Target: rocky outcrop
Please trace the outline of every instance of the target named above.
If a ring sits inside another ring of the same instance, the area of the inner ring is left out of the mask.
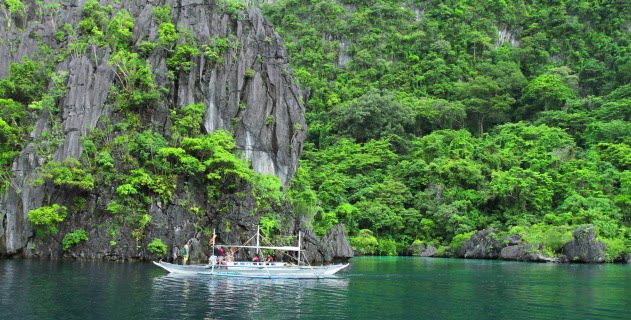
[[[481,231],[476,232],[470,239],[466,240],[457,252],[457,257],[479,259],[497,259],[504,244],[502,240],[497,239],[496,229],[492,228],[488,228]]]
[[[328,262],[336,260],[346,260],[354,256],[354,252],[346,235],[345,229],[342,224],[338,224],[327,231],[321,242],[323,261]]]
[[[112,48],[89,45],[86,50],[68,51],[70,40],[59,40],[58,31],[66,24],[76,27],[83,17],[84,0],[72,0],[57,3],[61,6],[49,15],[38,15],[33,1],[24,1],[30,8],[26,19],[16,18],[0,23],[0,77],[8,76],[9,64],[27,57],[33,60],[54,59],[39,49],[46,47],[58,51],[68,50],[53,68],[57,71],[67,71],[66,93],[56,101],[58,113],[43,112],[35,125],[28,144],[13,163],[12,187],[0,196],[0,254],[21,254],[28,257],[70,257],[90,259],[135,259],[158,258],[146,251],[146,242],[153,238],[164,239],[171,252],[176,245],[182,246],[189,238],[198,239],[200,252],[206,251],[204,235],[195,228],[201,224],[218,226],[226,231],[223,236],[230,240],[242,240],[255,224],[257,217],[251,215],[253,204],[241,199],[223,199],[221,208],[208,205],[205,185],[195,186],[192,181],[179,180],[172,203],[166,204],[155,198],[148,210],[152,217],[151,225],[140,235],[132,236],[134,227],[126,222],[117,221],[105,208],[114,195],[116,185],[81,196],[86,199],[85,208],[67,217],[60,234],[47,241],[40,241],[34,237],[32,224],[27,219],[27,212],[46,204],[57,203],[71,206],[78,191],[59,188],[51,184],[33,185],[39,167],[49,160],[60,161],[69,157],[80,158],[84,150],[82,140],[97,128],[106,128],[107,122],[119,117],[112,104],[110,92],[115,83],[114,68],[109,62]],[[206,133],[222,129],[232,133],[241,155],[257,172],[277,175],[286,187],[296,170],[306,131],[301,91],[296,84],[281,40],[257,9],[245,9],[236,14],[228,12],[213,0],[172,0],[140,2],[129,0],[101,3],[113,6],[113,13],[122,9],[129,11],[134,20],[133,41],[135,49],[143,42],[158,42],[158,25],[153,18],[153,8],[164,5],[171,8],[173,24],[190,33],[197,45],[210,43],[213,37],[230,38],[235,44],[227,49],[218,63],[202,54],[190,58],[191,69],[167,76],[167,50],[158,48],[150,52],[147,58],[152,70],[156,87],[161,89],[160,103],[140,111],[139,118],[143,127],[162,126],[165,136],[169,134],[169,104],[179,107],[194,103],[202,103],[206,106],[202,128]],[[62,235],[78,228],[86,229],[89,240],[65,252],[60,247]],[[181,203],[194,203],[206,213],[205,217],[193,217]],[[52,133],[58,143],[41,141]],[[41,153],[42,145],[50,149],[46,156]]]
[[[605,262],[605,245],[596,239],[596,234],[593,225],[587,225],[577,228],[573,233],[573,240],[562,247],[561,253],[571,262],[600,263]]]
[[[538,252],[538,248],[532,245],[528,244],[520,244],[516,245],[512,245],[505,247],[501,249],[499,259],[506,260],[518,261],[533,262],[560,262],[559,259],[552,257],[548,257]]]
[[[192,264],[201,263],[207,263],[208,259],[210,253],[207,246],[203,243],[197,238],[192,238],[190,244],[189,251],[190,249],[189,256],[190,261]]]
[[[437,256],[437,248],[432,245],[427,245],[420,243],[422,244],[414,244],[408,248],[408,254],[411,255],[417,255],[421,257],[432,257]]]
[[[432,257],[437,255],[437,249],[433,246],[429,245],[425,248],[419,254],[419,256],[424,257]]]
[[[581,227],[576,229],[573,234],[574,240],[564,245],[561,251],[561,257],[552,257],[544,255],[539,247],[527,243],[523,243],[519,235],[510,236],[503,239],[498,239],[495,228],[485,229],[476,233],[469,239],[464,242],[457,254],[458,257],[466,258],[487,259],[498,259],[518,261],[537,262],[576,262],[599,263],[605,260],[604,253],[605,245],[601,242],[596,240],[594,227],[590,225]]]
[[[345,232],[343,225],[339,224],[329,229],[321,240],[310,230],[304,230],[303,245],[305,251],[306,259],[307,260],[313,263],[327,263],[339,261],[345,261],[354,256],[354,253]]]
[[[500,251],[499,259],[515,261],[536,262],[560,262],[557,258],[546,256],[540,252],[540,248],[534,245],[523,243],[521,236],[518,234],[506,237],[502,241],[505,246]]]

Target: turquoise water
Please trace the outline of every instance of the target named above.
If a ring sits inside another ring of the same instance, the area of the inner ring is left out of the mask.
[[[631,265],[590,265],[538,264],[475,260],[433,259],[407,257],[361,257],[352,259],[350,268],[340,273],[337,279],[314,280],[218,279],[203,277],[170,276],[149,263],[128,263],[53,261],[0,260],[0,319],[281,319],[589,319],[631,319]]]

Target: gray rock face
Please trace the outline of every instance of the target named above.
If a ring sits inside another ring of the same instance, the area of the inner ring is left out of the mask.
[[[549,257],[539,252],[539,248],[533,245],[522,243],[521,235],[513,235],[505,238],[503,242],[506,246],[501,249],[499,259],[516,261],[535,262],[561,262],[557,257]]]
[[[434,246],[428,245],[424,250],[419,253],[419,256],[424,257],[432,257],[436,255],[437,254],[437,250]]]
[[[354,256],[354,253],[346,236],[343,225],[339,224],[326,231],[328,232],[325,235],[321,240],[311,231],[304,231],[303,244],[307,260],[313,263],[327,263],[337,261],[344,261]]]
[[[277,175],[286,186],[296,169],[298,160],[306,134],[306,127],[301,92],[295,84],[285,49],[271,27],[257,10],[249,10],[245,13],[246,19],[234,21],[229,15],[219,14],[217,8],[202,1],[183,1],[179,7],[173,3],[177,25],[189,26],[199,43],[209,43],[213,36],[235,35],[240,47],[230,51],[220,65],[207,61],[202,57],[195,59],[195,66],[189,73],[181,75],[176,90],[178,104],[185,105],[192,103],[204,102],[207,106],[203,124],[206,131],[210,132],[220,129],[234,132],[237,148],[243,151],[244,157],[252,162],[253,167],[257,172]],[[151,60],[158,70],[164,67],[159,65],[165,62],[158,56]],[[147,6],[144,10],[152,10],[151,6]]]
[[[413,255],[417,255],[421,257],[432,257],[437,256],[437,250],[434,246],[430,245],[421,244],[419,245],[413,245],[408,248],[408,254]]]
[[[344,228],[343,224],[338,224],[327,231],[325,235],[322,239],[323,257],[323,261],[329,262],[338,259],[347,259],[353,257],[354,255],[353,249],[351,247]]]
[[[497,229],[489,228],[476,232],[470,239],[465,241],[459,250],[457,256],[465,258],[482,259],[494,259],[498,258],[501,250],[504,245],[502,241],[497,239],[496,234]]]
[[[81,138],[87,136],[96,126],[99,119],[103,116],[110,116],[110,111],[104,106],[114,79],[114,73],[111,66],[107,62],[109,57],[106,53],[98,64],[93,63],[84,55],[73,58],[66,64],[59,65],[57,69],[69,71],[68,90],[61,104],[61,117],[64,137],[62,147],[54,155],[54,161],[61,161],[69,157],[80,158],[82,150]]]
[[[527,244],[521,244],[517,245],[512,245],[502,248],[500,254],[499,258],[503,260],[521,261],[532,262],[559,262],[558,258],[548,257],[540,253],[536,253],[536,248],[531,245]]]
[[[191,241],[189,256],[190,262],[191,264],[206,263],[210,253],[208,249],[208,246],[203,244],[200,240],[196,238],[192,238]]]
[[[571,262],[601,263],[605,261],[605,255],[604,257],[605,247],[604,243],[596,240],[596,236],[594,226],[590,225],[577,228],[573,233],[574,240],[563,246],[562,251],[563,255]]]
[[[189,30],[199,45],[208,43],[213,36],[222,38],[231,37],[239,45],[226,50],[221,63],[210,61],[203,55],[193,58],[191,71],[175,73],[176,81],[167,78],[166,53],[163,49],[155,49],[148,57],[157,87],[164,88],[161,99],[179,106],[202,102],[206,106],[203,128],[206,132],[222,129],[233,133],[238,149],[257,172],[277,175],[286,186],[296,170],[306,131],[301,91],[296,84],[281,40],[257,10],[249,9],[235,17],[222,12],[214,0],[172,0],[143,2],[122,0],[118,3],[101,1],[117,10],[123,8],[129,11],[134,19],[133,41],[137,45],[143,41],[157,42],[158,26],[152,18],[152,11],[158,4],[172,7],[173,24]],[[199,250],[204,251],[204,239],[195,228],[195,223],[210,223],[224,227],[230,225],[229,218],[219,218],[212,215],[219,208],[206,208],[210,216],[200,222],[179,205],[163,205],[156,199],[150,210],[153,220],[140,242],[130,236],[134,227],[124,224],[114,234],[103,227],[114,223],[113,218],[104,210],[115,189],[99,190],[88,196],[88,208],[67,218],[61,231],[69,232],[79,228],[85,229],[90,240],[65,253],[60,248],[62,234],[45,243],[33,237],[33,227],[26,217],[30,210],[53,203],[70,205],[75,193],[57,190],[51,185],[32,186],[31,181],[37,177],[37,169],[47,160],[36,150],[44,145],[50,149],[50,160],[60,161],[69,157],[79,158],[83,152],[82,139],[91,133],[103,119],[117,116],[107,98],[114,83],[114,67],[109,64],[111,49],[91,47],[84,52],[74,52],[56,65],[55,71],[68,70],[67,91],[57,102],[58,114],[43,113],[31,135],[32,142],[41,139],[45,131],[54,133],[62,141],[59,145],[30,142],[14,161],[12,187],[0,197],[0,255],[21,253],[25,256],[42,257],[70,257],[94,259],[156,258],[144,249],[147,240],[155,237],[164,239],[170,250],[191,238],[200,239]],[[69,44],[56,41],[56,32],[66,23],[76,27],[81,18],[85,0],[45,1],[59,3],[61,8],[49,16],[39,17],[30,9],[28,19],[0,24],[0,77],[7,77],[10,63],[29,57],[33,60],[42,59],[41,44],[57,50]],[[237,220],[232,221],[232,231],[224,236],[237,241],[245,225],[252,225],[251,204],[237,203],[232,207],[229,216]],[[166,103],[160,103],[140,117],[145,125],[162,123],[168,132]],[[198,198],[197,203],[205,203],[204,189],[200,187]],[[35,1],[23,1],[34,8]],[[176,195],[175,204],[180,202]]]

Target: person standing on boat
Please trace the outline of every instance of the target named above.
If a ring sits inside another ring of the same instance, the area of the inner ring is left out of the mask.
[[[216,235],[213,230],[213,235],[209,240],[208,244],[211,245],[210,256],[208,262],[208,263],[212,265],[217,263],[217,248],[215,245],[215,243],[217,235]]]
[[[265,260],[265,264],[272,264],[274,261],[274,259],[272,255],[267,255]]]
[[[189,240],[184,246],[181,252],[182,253],[182,257],[183,265],[187,265],[188,263],[190,247],[191,241]]]
[[[253,263],[258,264],[260,262],[260,258],[258,253],[257,253],[252,260],[252,262],[255,262]]]

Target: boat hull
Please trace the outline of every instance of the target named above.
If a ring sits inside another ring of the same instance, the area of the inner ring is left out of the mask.
[[[237,263],[229,265],[181,265],[173,264],[161,261],[157,262],[153,261],[154,264],[173,274],[198,275],[205,275],[227,277],[273,278],[317,279],[331,277],[339,271],[347,267],[350,264],[343,264],[323,266],[303,266],[287,265],[276,263],[271,265],[250,263]]]

